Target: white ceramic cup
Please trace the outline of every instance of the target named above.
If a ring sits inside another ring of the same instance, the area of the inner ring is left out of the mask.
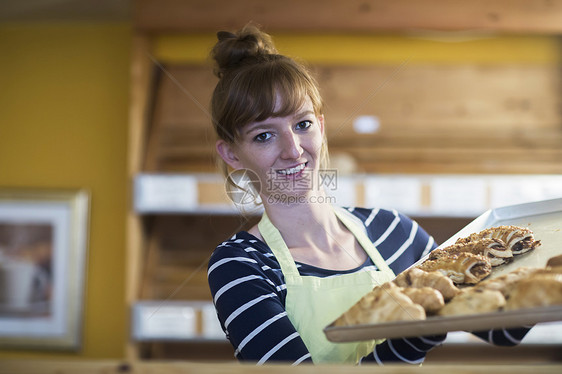
[[[0,262],[0,305],[4,308],[13,311],[25,310],[29,308],[32,300],[34,280],[37,274],[37,269],[35,264],[29,261],[19,260],[4,260]]]

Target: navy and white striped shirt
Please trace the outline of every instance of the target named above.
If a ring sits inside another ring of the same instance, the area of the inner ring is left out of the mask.
[[[259,364],[280,361],[296,364],[312,361],[306,346],[290,321],[285,310],[286,286],[280,266],[269,247],[263,242],[247,232],[243,231],[217,246],[209,262],[208,279],[218,317],[222,327],[235,350],[235,356],[242,361],[253,361]],[[434,241],[416,222],[394,210],[352,208],[348,210],[364,224],[368,236],[391,269],[397,275],[437,246]],[[445,339],[446,335],[398,339],[390,339],[376,346],[374,352],[363,358],[360,362],[401,362],[418,364],[423,361],[427,352]],[[518,343],[526,333],[528,329],[515,329],[510,331],[488,332],[476,335],[497,345],[513,345]],[[355,272],[368,267],[376,267],[369,258],[365,263],[354,269],[343,271],[326,270],[297,262],[300,275],[323,277]]]

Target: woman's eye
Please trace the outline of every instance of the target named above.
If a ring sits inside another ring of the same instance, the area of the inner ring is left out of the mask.
[[[312,126],[312,121],[308,120],[305,120],[298,123],[297,124],[297,129],[306,129]]]
[[[259,134],[254,137],[254,140],[258,142],[264,142],[270,139],[271,138],[271,134],[269,132],[265,132]]]

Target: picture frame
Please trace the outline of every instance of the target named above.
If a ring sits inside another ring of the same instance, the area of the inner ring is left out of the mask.
[[[81,346],[89,228],[90,193],[83,189],[61,190],[0,188],[0,348],[10,348],[32,350],[65,350],[78,351]]]

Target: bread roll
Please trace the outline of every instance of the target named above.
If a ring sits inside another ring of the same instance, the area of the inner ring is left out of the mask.
[[[495,290],[477,289],[471,289],[462,292],[456,296],[440,310],[438,314],[442,316],[461,315],[477,314],[498,311],[505,305],[506,301],[501,292]]]
[[[381,286],[376,287],[362,298],[334,322],[334,326],[349,326],[363,324],[375,324],[394,321],[424,320],[426,316],[425,311],[422,306],[413,303],[411,299],[403,293],[399,287],[389,282]]]
[[[406,270],[398,275],[393,282],[400,287],[412,287],[416,288],[429,287],[433,288],[440,292],[443,296],[444,300],[449,300],[461,291],[454,285],[451,279],[447,277],[440,272],[437,271],[433,272],[427,272],[415,267]]]

